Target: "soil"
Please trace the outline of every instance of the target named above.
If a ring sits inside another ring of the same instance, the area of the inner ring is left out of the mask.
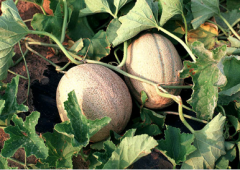
[[[41,114],[38,124],[36,128],[37,133],[51,132],[55,124],[61,122],[56,105],[56,90],[58,83],[62,76],[62,74],[55,71],[54,67],[40,57],[30,52],[26,56],[26,60],[31,79],[30,86],[30,92],[28,97],[27,94],[27,90],[28,84],[27,80],[21,79],[20,78],[18,95],[17,97],[18,103],[22,103],[26,98],[27,100],[26,104],[29,108],[29,112],[20,114],[23,119],[33,111],[39,111]],[[147,156],[142,158],[129,167],[135,169],[167,169],[172,168],[172,164],[159,152],[157,150],[153,150],[152,153]],[[49,48],[41,46],[30,46],[35,50],[52,61],[62,67],[67,61],[66,57],[61,53],[55,54],[53,50]],[[17,6],[21,17],[25,20],[32,18],[35,13],[42,13],[41,9],[32,3],[25,2],[19,1]],[[183,132],[189,132],[182,124],[178,117],[173,115],[168,115],[166,123],[170,125],[180,127]],[[73,165],[75,169],[88,169],[88,163],[84,162],[80,156],[73,158]],[[23,61],[18,64],[10,69],[16,73],[27,77],[26,68]],[[14,158],[24,163],[25,154],[23,149],[19,149],[14,156]],[[3,132],[0,128],[0,150],[3,146],[5,141],[9,136]],[[49,38],[45,37],[39,37],[35,35],[29,35],[28,37],[44,42],[49,43]],[[15,50],[16,54],[13,59],[15,61],[22,56],[18,45],[16,45]],[[27,162],[33,164],[37,162],[37,160],[33,155],[27,159]],[[9,166],[12,167],[24,168],[24,167],[9,160]],[[189,123],[196,129],[202,128],[203,126],[190,121]],[[15,75],[9,73],[7,78],[4,82],[10,82]],[[170,110],[177,110],[177,104],[170,106]],[[26,22],[27,26],[32,30],[30,22]],[[23,52],[26,50],[23,43],[22,45]],[[184,100],[188,99],[190,95],[186,96],[185,94]],[[186,94],[186,91],[182,91]],[[160,135],[159,138],[163,138]]]

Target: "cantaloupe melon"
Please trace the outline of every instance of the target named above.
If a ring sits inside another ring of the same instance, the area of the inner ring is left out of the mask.
[[[130,118],[132,110],[132,101],[131,96],[127,87],[123,80],[115,73],[109,69],[103,66],[95,64],[81,64],[83,65],[76,66],[72,68],[64,75],[60,81],[57,89],[57,93],[56,97],[58,110],[62,121],[68,120],[67,114],[64,108],[64,103],[67,99],[69,91],[70,92],[74,89],[81,109],[83,114],[89,119],[93,120],[102,118],[106,116],[111,118],[111,122],[106,126],[94,135],[90,140],[94,142],[101,141],[109,137],[110,130],[120,133],[126,126]]]
[[[137,39],[132,42],[128,47],[127,54],[128,52],[126,64],[123,68],[127,72],[136,76],[149,80],[158,84],[169,85],[182,85],[183,83],[179,76],[179,72],[182,68],[182,62],[177,51],[173,45],[168,39],[161,35],[157,34],[152,34],[148,33],[141,36]],[[170,99],[161,97],[156,93],[156,89],[152,85],[132,79],[125,77],[126,83],[135,98],[140,102],[141,102],[140,94],[142,90],[146,92],[149,98],[145,105],[147,107],[153,109],[160,109],[169,106],[173,101]],[[171,94],[178,95],[181,90],[177,89],[166,90]]]

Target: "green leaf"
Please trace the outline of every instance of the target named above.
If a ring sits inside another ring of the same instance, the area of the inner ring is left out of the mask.
[[[186,157],[188,158],[187,159],[183,164],[181,168],[184,169],[214,169],[217,159],[226,154],[225,150],[223,132],[224,125],[226,117],[221,115],[222,114],[219,114],[210,121],[202,130],[197,131],[193,132],[195,137],[193,145],[198,149]]]
[[[229,121],[233,126],[237,132],[240,131],[240,124],[237,117],[231,115],[227,115],[227,118]]]
[[[22,0],[22,1],[34,3],[41,6],[43,5],[43,0]]]
[[[116,33],[118,29],[119,29],[121,25],[120,21],[116,18],[112,20],[111,21],[108,26],[106,31],[107,37],[107,38],[111,44],[112,44],[112,43],[117,36],[117,33]]]
[[[123,136],[122,134],[122,136],[113,131],[110,132],[111,138],[111,139],[115,145],[117,145],[126,137],[133,137],[135,135],[136,131],[136,129],[131,129],[127,130],[124,134]]]
[[[191,98],[187,101],[193,108],[196,112],[198,118],[204,119],[208,120],[213,118],[214,110],[217,104],[218,94],[218,86],[221,85],[220,80],[221,76],[223,76],[217,65],[220,62],[221,58],[225,56],[226,52],[226,46],[224,46],[217,48],[212,51],[209,51],[204,48],[204,44],[195,41],[192,45],[192,49],[193,53],[197,56],[196,62],[184,61],[184,67],[181,73],[181,78],[185,78],[191,76],[193,81],[193,92]]]
[[[0,169],[16,169],[18,168],[13,168],[8,166],[8,162],[7,158],[5,158],[2,156],[0,156]]]
[[[105,32],[102,30],[101,30],[96,34],[95,34],[93,38],[89,39],[84,39],[84,46],[82,50],[78,52],[78,55],[83,55],[84,57],[87,53],[87,58],[93,60],[100,60],[104,57],[108,55],[109,55],[110,51],[110,43],[107,38],[106,32]]]
[[[146,125],[145,123],[141,123],[137,126],[135,127],[137,128],[136,135],[147,134],[150,136],[154,136],[159,135],[163,132],[162,131],[156,124],[152,124]]]
[[[19,77],[17,76],[13,78],[12,77],[11,83],[7,84],[7,89],[5,90],[5,94],[2,96],[0,96],[1,106],[0,107],[0,118],[3,122],[4,121],[7,119],[11,119],[13,115],[22,112],[26,112],[28,111],[28,107],[22,104],[19,105],[17,102],[18,85],[19,81]]]
[[[48,133],[43,134],[43,136],[46,141],[46,145],[49,149],[49,156],[45,159],[40,161],[42,162],[49,165],[51,167],[58,168],[56,169],[68,168],[72,169],[73,167],[72,162],[72,158],[75,153],[78,153],[81,148],[79,147],[73,147],[72,144],[72,139],[64,135],[59,133],[54,130],[53,133],[46,132]]]
[[[104,165],[103,169],[124,169],[128,167],[132,164],[138,160],[142,157],[147,155],[152,152],[150,150],[156,146],[157,146],[157,141],[151,137],[150,137],[147,135],[139,135],[141,136],[128,137],[124,138],[121,142],[119,146],[115,149],[107,163]]]
[[[162,152],[160,153],[164,153],[164,154],[174,166],[178,165],[182,162],[186,161],[186,157],[191,153],[195,151],[196,149],[192,144],[194,140],[194,135],[192,134],[180,133],[180,129],[174,127],[168,126],[166,126],[166,129],[164,133],[165,135],[165,139],[163,140],[158,141],[158,145],[156,148]]]
[[[231,44],[231,48],[232,47],[240,48],[240,41],[237,39],[231,36],[229,36],[228,39]]]
[[[61,39],[62,26],[63,20],[63,13],[62,15],[61,10],[60,3],[58,3],[57,7],[54,13],[54,16],[51,16],[38,13],[33,16],[33,21],[32,19],[31,25],[35,30],[40,31],[45,31],[52,34],[58,38],[59,39]]]
[[[73,44],[73,45],[69,50],[72,52],[77,53],[84,47],[83,40],[82,38],[80,39]]]
[[[153,2],[153,0],[141,0],[136,2],[135,6],[130,10],[128,14],[119,18],[119,20],[122,24],[118,30],[117,31],[117,37],[113,42],[113,46],[116,46],[125,41],[135,36],[142,31],[145,30],[158,27],[157,18],[158,7],[158,3],[157,2]]]
[[[226,19],[230,25],[234,25],[233,24],[240,21],[240,11],[238,10],[231,10],[233,11],[224,12],[226,13],[221,13],[222,17]],[[219,17],[217,17],[219,16],[215,17],[217,24],[219,24],[219,25],[223,27],[221,28],[228,29],[228,27],[224,21]]]
[[[162,13],[160,22],[160,26],[162,26],[170,19],[174,16],[180,14],[180,15],[183,14],[183,1],[181,0],[161,0]]]
[[[55,130],[73,139],[73,146],[76,147],[80,147],[87,146],[89,142],[89,138],[91,137],[103,127],[109,123],[111,119],[107,117],[105,117],[99,120],[100,119],[92,120],[88,120],[85,115],[83,115],[81,110],[78,104],[78,100],[77,99],[74,91],[73,91],[68,94],[68,100],[64,102],[65,110],[67,111],[67,115],[70,120],[68,121],[63,122],[59,124],[55,125]]]
[[[240,56],[225,56],[221,61],[218,66],[222,73],[226,76],[227,80],[227,84],[223,87],[222,88],[220,93],[219,91],[219,95],[230,96],[240,91]]]
[[[93,154],[101,164],[102,165],[97,166],[96,169],[103,169],[104,166],[109,159],[116,148],[116,147],[113,142],[112,142],[108,140],[109,141],[105,141],[103,144],[104,148],[103,147],[104,151],[105,152],[96,152]]]
[[[26,153],[26,156],[34,155],[38,158],[46,158],[48,155],[48,149],[45,145],[43,139],[41,138],[36,134],[35,127],[38,122],[39,116],[40,118],[40,113],[38,112],[32,112],[31,115],[27,116],[25,122],[20,118],[16,115],[13,116],[12,121],[14,122],[15,126],[9,126],[5,128],[5,132],[9,134],[10,134],[10,138],[6,142],[5,140],[4,146],[2,150],[2,155],[5,157],[10,157],[20,148],[24,148]]]
[[[227,4],[226,2],[227,6],[227,7],[231,12],[231,10],[238,9],[239,11],[240,5],[238,0],[227,0]]]
[[[0,80],[2,80],[6,78],[9,67],[13,65],[12,57],[14,56],[14,45],[24,37],[28,33],[28,29],[27,27],[22,20],[18,12],[18,10],[16,6],[12,0],[6,0],[8,1],[3,1],[1,7],[2,14],[0,17]]]
[[[236,157],[236,149],[235,145],[229,142],[225,142],[225,146],[226,154],[221,156],[216,162],[216,168],[219,169],[227,169],[229,165],[229,161],[233,161]]]
[[[122,7],[126,4],[132,1],[133,0],[116,0],[112,1],[104,0],[97,0],[93,1],[89,0],[85,0],[85,1],[87,8],[84,9],[80,11],[80,17],[94,14],[95,13],[108,13],[114,17],[115,18],[117,18],[117,14]]]
[[[193,28],[195,29],[197,28],[207,20],[213,16],[220,14],[219,4],[219,0],[192,0],[191,8],[194,18],[194,20],[192,22]]]

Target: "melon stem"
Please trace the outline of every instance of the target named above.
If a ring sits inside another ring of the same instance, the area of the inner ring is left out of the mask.
[[[121,68],[125,65],[127,58],[127,52],[128,44],[126,40],[124,43],[124,55],[122,60],[120,64],[116,67]]]

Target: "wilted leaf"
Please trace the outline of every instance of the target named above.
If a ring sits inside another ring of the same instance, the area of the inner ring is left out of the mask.
[[[119,18],[119,20],[122,24],[118,30],[117,31],[117,37],[113,42],[113,46],[116,46],[125,41],[133,37],[142,31],[148,29],[158,27],[157,19],[158,11],[158,4],[157,2],[153,2],[153,0],[138,0],[133,8],[130,10],[128,14]]]
[[[162,9],[162,13],[160,21],[160,26],[162,26],[170,19],[174,16],[180,14],[180,15],[183,14],[183,1],[181,0],[160,0]]]
[[[197,28],[207,20],[213,16],[220,14],[219,4],[219,0],[192,0],[191,7],[192,12],[194,17],[194,20],[192,22],[193,28],[195,29]]]
[[[82,38],[80,39],[73,44],[69,50],[75,53],[78,53],[84,46],[83,39]]]
[[[24,148],[26,153],[26,156],[34,155],[38,158],[46,158],[48,155],[48,149],[45,145],[43,139],[41,138],[36,134],[35,127],[37,125],[40,114],[39,112],[32,112],[31,115],[27,116],[25,122],[23,122],[22,118],[20,118],[16,115],[13,116],[12,121],[14,122],[15,126],[9,126],[4,129],[6,133],[10,134],[10,138],[6,142],[5,140],[4,146],[1,153],[5,157],[10,157],[20,148]]]
[[[147,155],[152,152],[150,150],[156,146],[157,146],[157,141],[151,137],[150,137],[147,135],[139,135],[141,136],[128,137],[124,138],[121,142],[119,146],[115,149],[107,163],[104,165],[103,169],[122,169],[126,168],[138,160],[142,157]]]
[[[196,112],[198,118],[204,119],[208,120],[213,118],[214,110],[217,104],[218,96],[218,86],[225,82],[219,83],[222,74],[218,67],[218,63],[220,62],[221,58],[225,56],[226,52],[226,46],[224,46],[217,48],[212,51],[209,51],[205,49],[203,44],[199,42],[194,42],[192,45],[192,49],[193,53],[197,56],[196,62],[184,61],[184,67],[181,73],[181,78],[185,78],[191,76],[193,81],[193,92],[191,97],[188,101]]]
[[[46,141],[46,145],[49,149],[49,156],[45,159],[43,159],[40,161],[46,164],[49,164],[49,167],[53,167],[58,169],[67,168],[73,168],[72,162],[72,158],[74,154],[78,152],[81,148],[79,147],[73,147],[72,144],[72,139],[64,135],[59,133],[54,130],[53,133],[46,132],[48,133],[43,134],[43,136]]]
[[[13,63],[12,58],[14,55],[14,48],[13,50],[14,45],[24,37],[28,33],[28,29],[27,27],[22,20],[18,12],[18,10],[16,6],[12,0],[6,0],[8,1],[3,1],[1,7],[2,14],[0,17],[0,80],[4,80],[7,76],[7,72],[9,68]]]
[[[7,84],[7,90],[6,88],[5,93],[2,97],[0,94],[0,118],[3,122],[4,121],[7,119],[11,119],[13,115],[22,112],[26,112],[28,111],[28,107],[22,104],[19,105],[17,102],[18,85],[19,81],[19,77],[17,76],[13,78],[12,77],[11,83]]]
[[[41,6],[43,5],[43,0],[22,0],[22,1],[34,3]]]
[[[188,42],[191,43],[196,42],[194,41],[199,41],[203,43],[205,48],[208,49],[213,49],[217,40],[218,33],[218,29],[215,25],[211,23],[205,22],[206,23],[202,24],[198,28],[194,30],[190,30],[187,35],[188,37]]]
[[[96,34],[95,34],[93,38],[89,39],[84,39],[84,46],[82,50],[78,52],[78,55],[83,55],[83,56],[87,55],[87,58],[93,60],[100,60],[104,57],[108,55],[109,55],[110,51],[110,43],[107,38],[106,32],[105,32],[102,30],[101,30]]]
[[[226,154],[225,150],[223,133],[223,129],[226,117],[221,115],[222,114],[219,114],[207,124],[202,130],[197,131],[193,132],[195,137],[193,145],[197,148],[197,150],[187,156],[187,161],[184,162],[181,168],[184,169],[214,169],[216,162],[221,156]]]
[[[156,148],[162,152],[174,166],[178,165],[182,162],[186,161],[186,157],[191,153],[195,151],[196,149],[192,144],[194,140],[194,135],[192,134],[180,133],[180,129],[174,127],[168,126],[167,126],[165,132],[164,130],[165,137],[164,141],[162,138],[159,142],[158,140],[158,145]]]
[[[58,3],[57,7],[54,13],[54,16],[50,16],[38,13],[33,16],[33,21],[32,19],[31,25],[35,30],[40,31],[45,31],[50,33],[57,37],[60,41],[61,37],[62,28],[63,18],[63,13],[62,15],[61,10],[60,3]]]
[[[68,121],[63,122],[59,124],[55,125],[55,130],[73,139],[73,146],[76,147],[80,147],[87,146],[89,142],[89,139],[103,127],[109,123],[111,119],[107,117],[105,117],[101,119],[92,120],[88,120],[85,115],[83,115],[80,108],[74,91],[73,91],[68,94],[68,100],[64,102],[65,110],[67,111],[67,115],[70,120]]]

